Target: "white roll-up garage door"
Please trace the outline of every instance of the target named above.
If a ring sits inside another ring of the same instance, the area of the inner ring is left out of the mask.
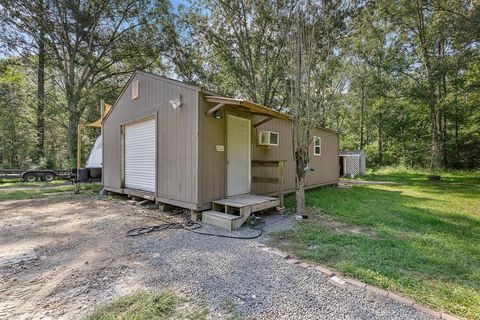
[[[126,126],[124,133],[125,140],[124,147],[124,169],[125,187],[140,190],[155,192],[156,182],[156,120],[153,119]]]

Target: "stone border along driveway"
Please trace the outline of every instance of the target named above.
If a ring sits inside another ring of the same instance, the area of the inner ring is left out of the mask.
[[[51,318],[78,319],[95,305],[138,290],[169,289],[190,300],[189,305],[208,309],[211,319],[231,319],[231,313],[245,319],[303,319],[434,319],[430,314],[385,295],[354,285],[340,274],[324,269],[325,274],[310,264],[293,259],[287,254],[265,246],[271,240],[267,233],[287,230],[296,222],[293,216],[265,215],[265,235],[253,240],[239,240],[206,236],[177,229],[167,230],[133,238],[125,236],[129,229],[160,223],[151,218],[160,218],[184,223],[191,215],[168,214],[138,206],[129,206],[125,201],[104,201],[88,196],[69,196],[29,200],[0,202],[0,211],[4,224],[0,224],[1,249],[18,248],[19,244],[34,249],[40,258],[11,268],[0,268],[0,319],[3,314],[27,318]],[[231,232],[209,225],[203,225],[200,232],[251,237],[258,232],[247,227]]]
[[[211,319],[229,319],[224,316],[224,305],[234,305],[234,313],[243,319],[405,319],[430,319],[439,318],[450,319],[447,314],[438,314],[420,306],[396,300],[393,294],[379,294],[381,289],[359,285],[354,285],[354,279],[344,279],[341,274],[324,268],[318,269],[308,263],[292,258],[289,254],[266,245],[270,239],[267,233],[285,230],[292,227],[295,218],[278,215],[269,215],[264,217],[265,223],[265,235],[255,240],[238,240],[203,236],[193,233],[176,230],[161,232],[135,238],[131,243],[131,250],[143,253],[136,258],[140,260],[148,259],[151,267],[145,272],[152,278],[148,282],[153,286],[161,285],[203,302],[209,308]],[[238,236],[252,235],[256,233],[247,227],[231,232],[226,231],[210,225],[203,225],[199,231]]]
[[[396,294],[394,292],[385,290],[374,286],[369,285],[352,278],[347,277],[343,277],[342,272],[334,271],[326,267],[319,265],[312,265],[306,262],[303,262],[293,257],[289,253],[261,244],[257,245],[264,251],[274,254],[285,260],[287,264],[297,265],[301,268],[306,269],[313,269],[321,273],[329,278],[328,282],[337,286],[337,287],[344,288],[348,285],[352,285],[379,295],[387,297],[397,301],[408,306],[410,306],[419,311],[438,319],[453,320],[458,320],[458,318],[445,312],[439,312],[416,303],[412,300]]]

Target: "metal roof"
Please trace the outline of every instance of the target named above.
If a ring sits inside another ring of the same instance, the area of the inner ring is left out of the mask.
[[[208,102],[210,102],[232,106],[244,109],[249,112],[255,114],[293,121],[291,116],[262,105],[246,100],[232,98],[221,96],[214,96],[206,95],[205,97]],[[337,134],[337,131],[330,129],[322,127],[316,126],[315,128],[321,129],[327,131]]]
[[[256,114],[269,116],[282,119],[289,120],[291,119],[290,116],[259,104],[250,101],[238,99],[219,96],[208,96],[204,96],[208,102],[220,103],[221,104],[236,106],[243,108],[252,113]]]
[[[256,103],[246,100],[231,98],[219,95],[215,92],[197,85],[191,85],[178,80],[173,79],[161,76],[151,73],[137,70],[131,76],[123,88],[122,91],[113,105],[105,114],[101,122],[102,123],[104,122],[113,110],[120,98],[124,93],[126,89],[137,73],[141,73],[141,74],[173,83],[200,91],[205,94],[207,101],[226,104],[245,109],[250,112],[256,114],[278,118],[291,121],[292,117],[286,114]],[[338,132],[324,127],[316,126],[316,128],[338,134]]]

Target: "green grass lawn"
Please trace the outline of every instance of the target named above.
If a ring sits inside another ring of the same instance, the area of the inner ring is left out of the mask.
[[[34,182],[26,182],[19,179],[0,179],[0,188],[3,187],[14,187],[29,186],[33,187],[40,186],[49,186],[53,185],[66,184],[69,180],[59,179],[48,182],[39,180]]]
[[[74,185],[67,185],[65,186],[59,186],[54,188],[42,189],[41,188],[37,189],[13,190],[4,189],[0,189],[0,201],[17,200],[21,200],[37,198],[45,197],[51,194],[67,192],[74,192]],[[92,183],[90,184],[81,184],[81,190],[90,194],[94,194],[98,193],[101,189],[101,183]]]
[[[365,180],[386,180],[399,182],[394,185],[358,185],[346,190],[332,187],[318,189],[307,194],[307,204],[311,213],[310,220],[299,222],[294,229],[277,235],[284,249],[289,249],[302,258],[333,267],[364,282],[399,292],[433,308],[446,310],[454,314],[473,319],[480,319],[480,172],[444,172],[440,182],[426,182],[426,172],[407,172],[400,170],[387,170],[370,173]],[[289,196],[286,200],[287,207],[294,208],[294,198]]]
[[[206,310],[183,310],[181,307],[182,300],[177,297],[173,292],[166,291],[150,293],[143,291],[122,297],[107,304],[98,307],[91,313],[84,318],[84,320],[127,320],[131,319],[140,320],[155,320],[170,319],[199,320],[206,319],[208,314]]]
[[[377,170],[373,169],[367,170],[367,175],[363,176],[358,176],[353,179],[358,180],[364,180],[373,181],[377,180],[399,182],[406,182],[410,183],[419,182],[424,183],[428,175],[430,174],[428,170],[422,169],[408,169],[404,167],[385,167]],[[466,184],[480,184],[480,170],[473,170],[469,171],[459,170],[445,170],[440,173],[442,182],[446,182]]]

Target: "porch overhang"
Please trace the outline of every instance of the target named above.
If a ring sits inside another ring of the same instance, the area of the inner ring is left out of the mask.
[[[218,103],[208,111],[207,110],[207,115],[211,115],[216,111],[225,106],[232,106],[244,111],[254,114],[259,115],[265,116],[269,118],[277,118],[287,120],[291,120],[290,116],[259,104],[250,101],[244,100],[225,97],[215,96],[206,96],[207,102]]]

